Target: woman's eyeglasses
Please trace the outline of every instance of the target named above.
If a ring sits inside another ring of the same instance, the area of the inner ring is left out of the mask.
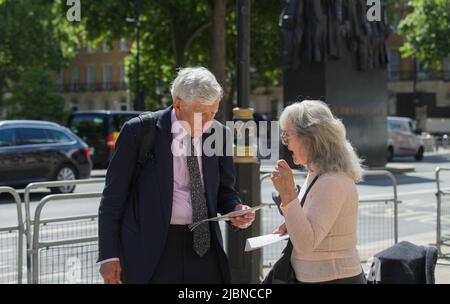
[[[282,130],[281,133],[281,140],[282,144],[287,146],[288,144],[289,139],[291,136],[286,132],[288,131]]]

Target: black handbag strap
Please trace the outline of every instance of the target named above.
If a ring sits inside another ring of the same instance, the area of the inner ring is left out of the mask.
[[[306,200],[307,195],[311,189],[312,187],[318,179],[320,175],[317,175],[310,184],[307,189],[303,197],[302,198],[300,203],[302,207],[303,207]]]
[[[288,241],[280,257],[274,265],[261,284],[267,284],[290,283],[298,283],[295,275],[295,271],[291,265],[290,260],[293,250],[293,246],[292,242],[289,238]],[[318,179],[320,175],[317,175],[311,182],[302,198],[300,203],[303,208],[304,204],[307,196],[312,187]]]
[[[312,187],[318,179],[320,176],[321,175],[317,175],[310,184],[307,189],[301,200],[300,205],[301,203],[301,207],[303,207],[306,200],[306,198],[308,194]],[[293,246],[290,239],[289,239],[285,251],[287,248],[287,250],[292,252],[292,248]]]
[[[295,272],[290,263],[290,258],[292,254],[293,249],[293,245],[291,240],[289,238],[285,248],[282,254],[286,257],[289,267],[285,270],[286,272],[284,275],[287,284],[288,283],[296,283],[297,281],[295,277]],[[317,175],[312,181],[308,187],[300,202],[300,203],[303,208],[307,196],[312,187],[316,182],[320,176],[321,175]]]

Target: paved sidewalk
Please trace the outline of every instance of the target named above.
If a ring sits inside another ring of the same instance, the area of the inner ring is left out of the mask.
[[[440,259],[439,261],[438,259],[438,264],[436,265],[435,274],[435,278],[436,284],[450,284],[450,260],[446,260]]]

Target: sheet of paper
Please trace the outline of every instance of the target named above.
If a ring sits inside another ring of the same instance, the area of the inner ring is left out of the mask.
[[[244,251],[246,251],[246,252],[261,248],[268,245],[274,244],[287,239],[290,238],[288,234],[281,235],[277,234],[266,234],[268,235],[264,235],[247,239]]]
[[[231,212],[224,215],[219,216],[202,220],[203,221],[196,222],[188,226],[191,231],[192,231],[201,224],[205,222],[212,221],[226,221],[233,217],[245,215],[245,214],[265,208],[266,208],[270,206],[266,204],[262,204],[262,205],[255,206],[249,209],[234,211]]]

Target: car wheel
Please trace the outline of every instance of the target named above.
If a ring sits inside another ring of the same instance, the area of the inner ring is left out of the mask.
[[[77,178],[75,169],[72,166],[68,165],[63,165],[58,171],[55,178],[56,181],[73,180]],[[51,188],[51,192],[57,194],[72,193],[74,190],[76,186],[74,185],[70,185],[68,186],[64,186],[53,188]]]
[[[422,147],[420,147],[416,155],[415,154],[415,158],[418,162],[419,161],[423,160],[424,148]]]
[[[393,160],[393,156],[394,154],[393,149],[390,145],[390,147],[388,147],[387,152],[387,161],[390,162]]]

